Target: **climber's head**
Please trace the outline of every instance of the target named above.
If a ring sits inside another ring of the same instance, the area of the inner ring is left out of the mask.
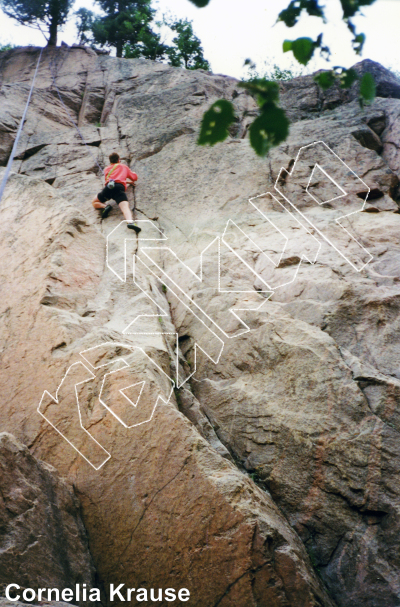
[[[109,155],[109,159],[111,164],[115,164],[119,162],[120,158],[118,154],[119,153],[114,152]]]

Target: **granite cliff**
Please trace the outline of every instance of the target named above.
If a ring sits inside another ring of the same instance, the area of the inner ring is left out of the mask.
[[[367,60],[356,67],[375,71],[379,95],[372,105],[361,111],[355,90],[321,92],[310,76],[282,84],[281,99],[292,121],[289,139],[265,159],[256,158],[245,134],[257,104],[232,78],[200,71],[192,72],[144,60],[115,59],[80,48],[45,49],[27,118],[0,210],[1,254],[1,430],[14,434],[34,456],[55,467],[76,492],[99,584],[122,583],[132,587],[189,588],[194,607],[225,607],[398,607],[400,599],[399,509],[400,505],[400,220],[398,198],[400,167],[400,84],[390,72]],[[0,54],[0,162],[6,165],[22,113],[39,51],[28,47]],[[101,187],[100,169],[113,149],[137,172],[136,217],[142,228],[139,238],[128,234],[117,207],[104,222],[90,204]],[[228,140],[210,149],[195,145],[201,115],[211,102],[222,97],[233,100],[238,118]]]

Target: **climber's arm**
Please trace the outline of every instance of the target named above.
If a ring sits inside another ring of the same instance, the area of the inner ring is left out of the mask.
[[[129,169],[127,176],[127,183],[128,183],[132,184],[136,182],[138,178],[137,174],[132,171]]]

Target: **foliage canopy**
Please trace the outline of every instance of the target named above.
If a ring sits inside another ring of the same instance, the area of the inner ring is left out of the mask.
[[[79,44],[83,45],[88,44],[91,40],[90,34],[93,24],[95,17],[94,12],[86,8],[82,7],[74,13],[76,18],[76,22],[78,34],[78,40]]]
[[[96,2],[101,8],[105,14],[94,19],[91,28],[94,42],[104,46],[115,47],[117,56],[122,58],[125,45],[128,44],[133,47],[137,45],[146,36],[151,36],[152,31],[150,25],[154,17],[155,10],[151,6],[151,0],[96,0]]]
[[[200,39],[194,35],[192,23],[185,19],[181,19],[174,22],[166,24],[177,34],[173,39],[174,46],[169,47],[167,53],[170,65],[177,67],[183,67],[193,70],[200,69],[210,70],[210,63],[204,58],[203,51]]]
[[[239,84],[256,97],[260,110],[259,115],[250,126],[250,142],[256,153],[262,156],[266,155],[271,147],[277,145],[286,139],[289,132],[289,122],[284,112],[279,106],[279,90],[269,85],[277,86],[276,81],[283,78],[260,79],[251,75],[250,79]],[[330,49],[323,42],[322,32],[315,40],[309,37],[301,37],[294,40],[287,39],[283,43],[283,53],[292,52],[295,59],[301,65],[306,66],[318,51],[323,58],[329,61]],[[212,120],[213,110],[216,106],[217,101],[203,117],[198,143],[213,145],[221,140],[221,125],[223,121],[226,137],[229,133],[228,127],[236,120],[232,104],[221,106],[222,117],[217,120]],[[322,19],[322,24],[327,22],[323,6],[316,0],[291,0],[287,7],[278,14],[277,22],[282,22],[289,28],[294,27],[304,14]],[[376,0],[339,0],[342,8],[342,18],[352,35],[351,45],[356,54],[361,55],[366,35],[357,32],[352,19],[363,7],[373,4]],[[338,82],[341,88],[348,88],[359,78],[353,69],[336,66],[332,69],[316,73],[315,80],[324,91]],[[372,75],[366,72],[360,81],[359,92],[360,105],[372,102],[375,96],[375,83]],[[207,5],[210,0],[189,0],[199,8]],[[275,72],[279,77],[279,69]],[[245,64],[251,62],[247,59]]]
[[[45,36],[49,47],[57,45],[57,38],[58,28],[66,23],[70,11],[75,0],[0,0],[0,7],[6,15],[14,19],[20,24],[40,30]]]
[[[164,18],[161,24],[154,21],[155,11],[151,5],[151,0],[95,0],[105,14],[99,15],[85,8],[81,8],[76,12],[78,36],[80,44],[90,43],[115,48],[118,57],[133,58],[144,58],[159,61],[167,61],[171,65],[188,69],[210,69],[210,64],[204,57],[201,42],[195,35],[190,21],[183,19]],[[162,40],[161,33],[153,29],[154,25],[160,27],[164,25],[168,27],[176,34],[172,41],[172,45],[167,44]]]

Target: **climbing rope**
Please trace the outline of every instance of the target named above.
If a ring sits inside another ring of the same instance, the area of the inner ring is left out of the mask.
[[[22,131],[31,99],[34,87],[36,77],[41,60],[43,49],[42,47],[40,53],[36,66],[29,94],[23,114],[12,149],[2,181],[0,185],[0,203],[2,198],[9,176],[16,151]],[[69,120],[76,130],[80,138],[86,147],[89,153],[95,162],[101,175],[97,175],[101,180],[103,175],[103,170],[99,163],[97,158],[93,153],[86,141],[78,125],[73,118],[68,108],[64,102],[60,91],[56,83],[58,68],[55,60],[55,56],[54,54],[49,63],[51,75],[52,83],[57,93],[59,100],[67,114]],[[134,191],[134,212],[136,209],[136,199],[135,188]],[[68,53],[71,51],[68,48]]]
[[[62,98],[59,88],[57,87],[56,80],[57,74],[54,74],[58,67],[55,65],[54,56],[53,56],[50,62],[50,68],[53,86],[55,87],[59,99],[66,112],[71,123],[75,128],[79,136],[86,147],[89,153],[92,157],[96,163],[99,169],[101,176],[98,177],[102,180],[103,176],[103,170],[86,141],[77,123],[75,122]],[[136,210],[136,197],[135,186],[133,186],[133,190],[134,204],[132,211],[135,212]],[[67,52],[70,53],[70,47]]]
[[[6,170],[0,185],[0,203],[9,177],[14,157],[16,152],[20,137],[26,117],[28,109],[31,99],[34,87],[36,77],[41,60],[43,49],[42,47],[41,49],[32,81],[31,86],[28,97],[25,107],[18,129],[11,153],[6,167]]]

